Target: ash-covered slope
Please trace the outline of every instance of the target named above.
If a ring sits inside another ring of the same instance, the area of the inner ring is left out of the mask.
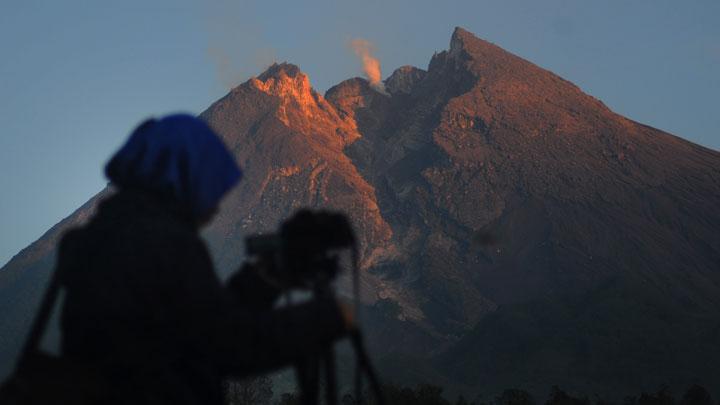
[[[362,137],[344,149],[365,179],[374,186],[382,216],[391,227],[397,254],[369,269],[383,280],[387,297],[401,290],[397,317],[412,321],[438,339],[433,364],[451,381],[493,389],[521,385],[540,392],[555,383],[587,393],[657,388],[663,382],[682,385],[694,380],[718,386],[718,372],[711,366],[720,360],[720,269],[720,154],[619,116],[572,84],[459,28],[453,35],[450,50],[433,56],[427,72],[409,66],[398,70],[385,82],[391,98],[376,93],[363,79],[350,79],[327,91],[326,97],[343,115],[354,119]],[[500,242],[492,247],[480,243],[487,232],[496,236]]]
[[[720,362],[720,211],[720,154],[620,116],[570,83],[459,28],[452,36],[450,51],[435,54],[426,73],[416,74],[409,91],[394,91],[391,100],[381,100],[351,80],[328,91],[327,98],[348,115],[356,117],[361,138],[346,149],[376,191],[382,214],[393,230],[393,239],[399,247],[398,259],[374,270],[413,291],[424,322],[447,335],[451,348],[436,357],[436,364],[452,381],[495,388],[522,385],[539,391],[557,383],[586,393],[655,388],[661,383],[684,384],[694,380],[720,387],[720,374],[713,365]],[[477,243],[487,231],[496,235],[500,243],[489,248]],[[364,102],[344,102],[353,94],[370,94]],[[412,69],[394,73],[407,76]]]
[[[245,178],[224,204],[222,214],[206,234],[222,273],[235,269],[242,257],[242,238],[251,232],[272,230],[280,220],[301,206],[330,207],[348,211],[361,238],[365,302],[368,306],[370,341],[386,375],[405,381],[428,380],[472,393],[492,393],[512,385],[542,392],[554,383],[583,392],[622,394],[622,390],[654,389],[659,383],[684,384],[693,381],[720,386],[720,266],[720,154],[617,115],[572,84],[461,29],[455,29],[449,49],[433,56],[427,71],[409,66],[396,70],[384,83],[389,95],[378,93],[362,78],[349,79],[330,89],[324,97],[313,91],[306,76],[291,64],[276,65],[230,92],[201,115],[218,130],[245,170]],[[42,275],[47,273],[59,228],[20,254],[0,274],[0,307],[12,314],[0,323],[0,340],[5,354],[17,347],[17,331],[24,327]],[[92,203],[65,222],[73,225],[89,214]]]

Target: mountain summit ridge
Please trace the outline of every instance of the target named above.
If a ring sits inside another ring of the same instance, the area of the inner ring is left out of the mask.
[[[303,206],[337,209],[348,212],[361,242],[363,299],[368,315],[369,346],[375,350],[385,375],[402,382],[435,381],[461,392],[481,385],[491,392],[515,385],[537,392],[556,384],[578,391],[602,393],[654,388],[661,383],[680,385],[693,380],[720,387],[720,372],[706,365],[720,361],[720,298],[720,154],[619,115],[569,82],[460,28],[454,29],[448,50],[433,55],[426,70],[405,66],[394,71],[384,82],[389,96],[378,92],[363,78],[350,78],[319,95],[297,65],[278,63],[230,91],[200,115],[218,132],[245,171],[245,178],[225,200],[220,214],[205,235],[220,273],[227,274],[242,262],[243,236],[274,229],[282,219]],[[7,342],[5,360],[21,341],[10,331],[25,330],[42,284],[52,265],[54,245],[61,230],[83,223],[91,214],[98,197],[0,270],[0,306],[11,315],[0,323],[0,341]]]

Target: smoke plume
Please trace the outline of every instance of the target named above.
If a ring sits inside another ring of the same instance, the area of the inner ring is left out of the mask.
[[[380,63],[378,59],[373,56],[374,46],[369,41],[362,39],[356,39],[351,41],[350,46],[361,60],[363,65],[363,70],[372,87],[381,92],[387,95],[382,79]]]
[[[208,41],[207,55],[216,67],[217,79],[222,90],[226,91],[233,88],[269,66],[276,60],[274,50],[268,42],[264,40],[264,32],[259,25],[249,22],[244,19],[253,14],[253,6],[236,0],[214,0],[206,3],[208,7],[203,8]]]

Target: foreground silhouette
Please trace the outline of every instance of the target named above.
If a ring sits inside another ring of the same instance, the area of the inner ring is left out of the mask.
[[[460,394],[454,402],[445,398],[441,387],[429,384],[419,384],[413,387],[388,384],[383,386],[383,392],[388,403],[395,405],[542,405],[653,405],[716,405],[706,389],[699,385],[693,385],[689,387],[679,401],[675,399],[667,386],[662,386],[654,393],[643,392],[638,396],[626,396],[622,402],[612,402],[595,396],[592,400],[586,396],[572,396],[557,386],[553,386],[546,401],[537,400],[527,391],[520,389],[506,389],[499,395],[491,399],[479,397],[470,401]],[[367,393],[358,402],[353,395],[348,393],[343,396],[342,405],[376,405],[371,394]],[[296,405],[301,404],[296,394],[287,393],[282,395],[274,404],[279,405]],[[226,405],[250,405],[256,402],[245,402],[236,396],[229,397]],[[270,396],[265,397],[264,401],[257,404],[270,404]]]
[[[241,172],[220,140],[204,122],[191,116],[177,115],[143,123],[107,165],[106,174],[118,191],[101,203],[97,213],[86,226],[67,232],[60,244],[56,274],[66,293],[61,315],[61,353],[67,362],[84,366],[102,379],[104,392],[97,402],[107,404],[223,404],[222,378],[266,372],[294,362],[304,356],[319,352],[345,333],[348,323],[335,300],[317,300],[280,310],[273,310],[273,303],[283,289],[265,278],[262,266],[247,266],[232,277],[227,287],[223,286],[215,274],[209,254],[197,231],[213,217],[223,195],[241,178]],[[78,403],[81,398],[54,398],[56,403]]]

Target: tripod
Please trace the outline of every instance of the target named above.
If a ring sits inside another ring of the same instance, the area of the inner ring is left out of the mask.
[[[246,238],[246,250],[248,255],[265,257],[279,280],[284,280],[283,285],[306,288],[312,292],[314,299],[329,302],[335,302],[335,293],[331,286],[332,281],[338,273],[338,255],[334,253],[339,249],[350,249],[352,254],[352,279],[355,319],[359,320],[360,297],[359,268],[359,253],[356,239],[348,218],[344,214],[325,211],[301,210],[282,225],[279,234],[257,235]],[[320,354],[308,356],[297,362],[295,367],[303,405],[313,405],[318,403],[321,368],[325,373],[325,401],[327,405],[334,405],[338,403],[335,355],[333,347],[329,347]],[[356,327],[350,333],[350,341],[355,354],[355,394],[357,403],[361,400],[363,375],[367,376],[372,391],[380,405],[384,405],[379,382],[365,349],[360,329]],[[288,291],[288,304],[290,296]]]
[[[317,356],[310,356],[297,363],[295,367],[297,379],[299,385],[302,405],[314,405],[319,403],[321,368],[324,372],[325,380],[325,405],[337,405],[338,401],[335,350],[332,346]],[[350,340],[355,356],[354,393],[356,404],[360,404],[363,392],[362,384],[363,380],[363,373],[367,377],[373,394],[377,401],[378,405],[385,405],[379,381],[365,348],[362,333],[358,326],[350,332]],[[355,312],[355,319],[358,320],[359,308],[359,276],[357,248],[354,243],[352,247],[353,257],[353,289]],[[313,291],[314,299],[327,298],[335,298],[335,294],[329,284],[329,280],[325,279],[315,284]]]

